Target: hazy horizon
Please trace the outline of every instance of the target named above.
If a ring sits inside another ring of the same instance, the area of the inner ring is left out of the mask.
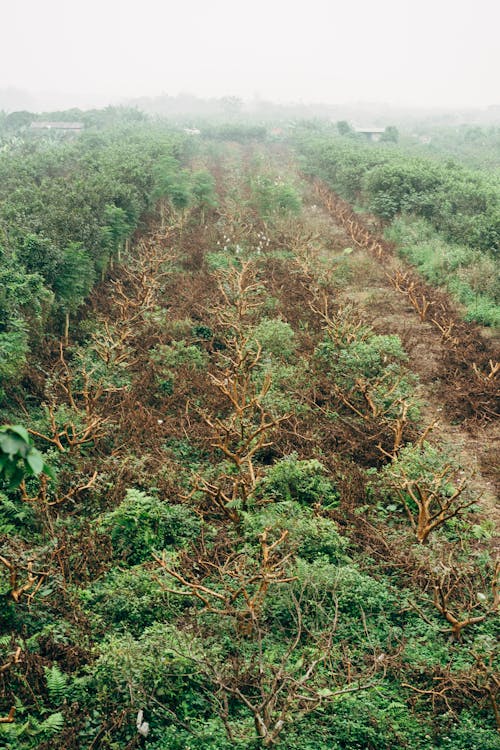
[[[24,4],[3,9],[4,37],[0,51],[0,89],[22,92],[35,103],[85,107],[119,103],[126,99],[187,93],[208,99],[231,95],[247,100],[263,99],[281,103],[299,102],[338,105],[372,101],[398,108],[481,108],[500,104],[500,47],[496,38],[500,20],[500,6],[489,0],[477,0],[472,11],[446,0],[439,3],[423,0],[417,5],[406,0],[362,1],[353,6],[320,0],[294,6],[279,0],[254,0],[251,8],[236,0],[212,0],[211,4],[193,0],[181,7],[174,3],[145,0],[139,5],[128,0],[88,1],[84,6],[70,5],[62,0],[47,0],[43,3],[26,0]]]

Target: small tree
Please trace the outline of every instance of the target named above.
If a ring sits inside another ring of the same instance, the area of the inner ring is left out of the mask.
[[[338,133],[342,136],[346,136],[350,135],[354,132],[352,126],[345,120],[340,120],[342,121],[337,121],[336,126]]]
[[[381,136],[381,141],[386,142],[397,143],[399,139],[399,133],[398,129],[394,126],[387,126]]]
[[[119,262],[121,259],[121,251],[123,242],[130,233],[131,227],[127,220],[126,212],[113,204],[108,204],[105,208],[104,216],[106,223],[102,230],[104,244],[109,249],[111,257],[116,254]],[[102,271],[104,274],[104,266]]]
[[[384,468],[381,475],[402,503],[416,537],[420,543],[425,543],[430,533],[450,519],[458,516],[477,501],[468,494],[467,479],[463,477],[461,468],[428,443],[424,442],[417,445],[409,445],[401,449],[396,459]]]
[[[57,299],[65,316],[64,340],[68,344],[69,336],[69,324],[70,314],[75,313],[83,302],[90,291],[94,282],[94,266],[87,252],[77,243],[72,243],[65,249],[59,274],[54,284]]]

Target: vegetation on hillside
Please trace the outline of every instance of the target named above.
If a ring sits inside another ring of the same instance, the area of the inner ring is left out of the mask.
[[[0,156],[6,200],[2,205],[4,306],[0,448],[0,592],[3,604],[0,637],[0,746],[15,750],[148,748],[166,750],[280,747],[288,750],[499,749],[498,572],[493,555],[492,528],[468,461],[436,434],[404,341],[392,331],[373,327],[348,294],[353,249],[320,217],[308,183],[301,179],[284,148],[275,155],[257,133],[214,130],[211,138],[190,140],[156,123],[99,125],[74,142],[22,141]],[[468,419],[485,419],[473,402]]]

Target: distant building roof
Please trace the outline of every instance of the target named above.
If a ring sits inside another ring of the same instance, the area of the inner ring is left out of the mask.
[[[371,127],[373,128],[355,128],[355,132],[359,133],[374,134],[381,134],[385,132],[385,128],[375,127]]]
[[[80,122],[62,122],[40,121],[32,122],[30,128],[38,130],[46,129],[61,130],[80,130],[84,128],[84,124]]]

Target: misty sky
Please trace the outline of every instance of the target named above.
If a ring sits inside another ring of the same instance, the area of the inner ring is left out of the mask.
[[[324,101],[330,103],[380,101],[401,105],[477,105],[500,104],[500,2],[489,0],[365,0],[177,0],[22,0],[4,0],[1,13],[0,88],[14,87],[38,94],[45,92],[75,93],[75,105],[95,95],[100,101],[122,97],[187,92],[203,96],[239,95],[244,98],[262,97],[282,101]]]

